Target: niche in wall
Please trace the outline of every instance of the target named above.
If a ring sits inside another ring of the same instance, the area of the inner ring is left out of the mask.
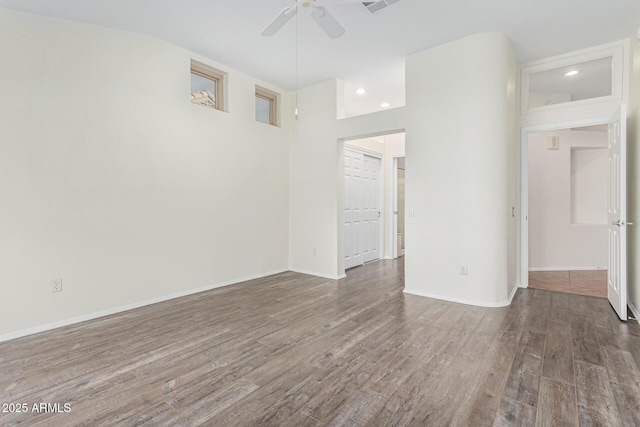
[[[570,159],[571,193],[570,211],[572,224],[607,224],[607,185],[608,153],[606,148],[582,147],[572,147]]]
[[[557,270],[606,268],[608,261],[607,241],[608,229],[606,225],[608,162],[606,126],[591,126],[582,128],[533,133],[528,134],[528,253],[530,270]],[[558,137],[557,150],[550,146],[549,142],[552,137]]]

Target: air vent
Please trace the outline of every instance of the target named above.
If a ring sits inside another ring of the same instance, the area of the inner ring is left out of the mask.
[[[376,13],[384,9],[385,9],[391,5],[396,3],[400,1],[401,0],[378,0],[380,1],[368,2],[363,2],[362,4],[372,13]]]

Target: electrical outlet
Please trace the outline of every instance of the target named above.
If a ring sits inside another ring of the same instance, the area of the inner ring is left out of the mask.
[[[51,292],[53,293],[62,292],[62,280],[61,278],[59,279],[53,279],[51,283]]]
[[[466,276],[468,275],[468,269],[467,265],[460,265],[460,273],[458,274]]]

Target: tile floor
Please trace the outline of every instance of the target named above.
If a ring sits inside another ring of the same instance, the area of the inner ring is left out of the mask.
[[[604,298],[607,298],[607,270],[581,271],[529,271],[529,287],[531,288],[582,295]]]

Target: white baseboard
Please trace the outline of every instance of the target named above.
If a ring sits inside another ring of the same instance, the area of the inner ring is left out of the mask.
[[[637,322],[640,323],[640,310],[639,310],[630,302],[628,302],[628,305],[631,311],[636,319]]]
[[[527,270],[531,272],[542,271],[540,272],[549,271],[588,271],[605,270],[609,269],[605,266],[599,266],[593,267],[562,267],[540,268],[530,268]]]
[[[120,306],[97,312],[83,315],[22,330],[2,335],[0,335],[0,342],[7,341],[18,338],[87,321],[123,312],[142,307],[207,291],[222,287],[286,272],[286,268],[249,276],[194,289],[179,292],[151,299]]]
[[[519,287],[514,285],[509,297],[503,301],[492,303],[478,302],[446,297],[439,295],[432,294],[421,292],[414,291],[405,289],[403,292],[408,294],[446,301],[468,305],[491,308],[504,307],[510,305]]]
[[[315,276],[332,280],[338,280],[345,277],[347,276],[344,274],[339,276],[337,275],[328,275],[321,273],[311,271],[302,269],[296,269],[290,268],[289,271],[295,272],[297,273]]]

